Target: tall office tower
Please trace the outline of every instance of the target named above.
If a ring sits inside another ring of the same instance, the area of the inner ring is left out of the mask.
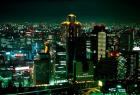
[[[140,47],[138,46],[134,46],[133,51],[134,51],[139,53],[139,57],[138,60],[139,58],[138,66],[138,70],[137,68],[138,74],[138,80],[140,80]]]
[[[33,81],[34,85],[49,84],[50,78],[50,68],[51,70],[50,65],[50,57],[49,56],[51,55],[44,53],[39,53],[38,57],[39,55],[39,59],[37,59],[34,61],[33,72]]]
[[[76,80],[77,82],[86,81],[92,81],[93,79],[93,64],[91,60],[91,44],[90,40],[88,40],[85,34],[82,34],[81,38],[80,36],[78,42],[79,42],[78,45],[79,46],[77,51],[76,58],[77,60],[75,61],[77,61],[74,67],[75,67],[76,71],[75,69],[76,73],[75,71],[76,75]]]
[[[64,33],[63,38],[65,35],[66,41],[66,46],[67,58],[68,76],[69,78],[73,78],[74,75],[75,77],[74,73],[75,75],[74,71],[75,72],[74,68],[76,63],[75,62],[76,58],[77,60],[76,55],[80,46],[79,45],[78,38],[79,40],[81,28],[81,23],[77,21],[76,20],[76,16],[72,14],[69,14],[67,18],[67,20],[62,23],[63,35]]]
[[[122,51],[122,55],[126,60],[126,70],[127,68],[126,73],[126,78],[130,80],[132,79],[136,80],[134,79],[138,79],[138,68],[139,56],[138,52],[134,51],[124,51],[123,53]]]
[[[120,40],[120,51],[125,51],[123,50],[128,51],[132,51],[134,38],[134,34],[132,30],[132,32],[128,31],[123,31],[125,32],[121,33]]]
[[[110,73],[107,71],[104,70],[106,69],[103,69],[104,66],[109,69],[113,68],[109,65],[111,65],[111,63],[115,63],[116,62],[112,62],[115,60],[106,59],[106,46],[107,46],[106,44],[107,36],[105,28],[105,26],[101,25],[95,25],[93,28],[92,32],[91,33],[91,43],[92,59],[94,67],[94,73],[93,71],[94,77],[92,78],[97,79],[102,79],[103,77],[105,78],[107,76],[108,78],[108,75],[106,75],[105,76],[105,72]],[[109,61],[110,60],[109,64],[105,64]],[[102,73],[103,71],[104,73]]]
[[[56,47],[56,54],[54,68],[54,84],[59,84],[67,82],[67,72],[66,57],[66,50],[63,46],[65,45],[61,44],[58,44],[57,42]]]
[[[32,35],[33,37],[32,33],[33,35],[33,30],[31,29],[27,29],[26,33],[25,34],[25,43],[26,53],[27,55],[26,56],[28,60],[32,60],[33,59],[32,52],[32,47],[33,39]]]
[[[91,45],[92,49],[91,49],[93,53],[93,61],[96,65],[98,62],[101,58],[105,58],[106,56],[106,36],[105,27],[102,25],[98,25],[94,26],[94,28],[91,34]]]
[[[117,79],[120,80],[124,80],[126,77],[127,68],[126,67],[126,61],[127,63],[126,59],[122,56],[120,56],[116,59],[118,60],[117,71]]]
[[[104,32],[99,32],[98,35],[98,60],[102,59],[100,58],[105,58],[106,54],[106,33]]]
[[[119,51],[119,45],[120,39],[119,41],[120,38],[114,33],[108,33],[107,36],[107,51]]]

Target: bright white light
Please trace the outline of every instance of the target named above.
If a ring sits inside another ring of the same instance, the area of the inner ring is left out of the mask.
[[[65,67],[56,67],[61,69]]]
[[[29,68],[29,66],[25,67],[16,67],[15,70],[28,70]]]
[[[99,80],[98,82],[98,86],[102,87],[103,85],[102,81]]]
[[[6,52],[6,55],[10,55],[10,52]]]
[[[122,88],[122,86],[121,85],[117,85],[117,88]]]
[[[109,27],[105,27],[106,30],[110,28]]]
[[[35,47],[37,48],[38,47],[38,43],[35,43]]]
[[[86,48],[87,53],[88,52],[90,52],[92,51],[88,48]]]
[[[57,83],[63,83],[67,82],[67,80],[57,80]]]
[[[135,51],[139,51],[140,49],[140,47],[134,47],[133,50]]]
[[[54,71],[57,73],[65,73],[67,71]]]
[[[66,52],[58,52],[57,55],[66,55]]]
[[[58,61],[62,64],[60,65],[66,65],[66,61]]]
[[[54,85],[54,83],[55,85],[54,80],[50,80],[50,84],[48,85]]]

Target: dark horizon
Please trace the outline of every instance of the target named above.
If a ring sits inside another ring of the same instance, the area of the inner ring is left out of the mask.
[[[1,13],[0,18],[0,23],[7,22],[45,22],[60,23],[60,22],[65,20],[67,15],[70,13],[73,13],[77,15],[77,20],[81,21],[82,22],[99,22],[114,23],[118,22],[123,23],[140,23],[140,14],[139,10],[140,8],[139,3],[135,0],[131,1],[131,0],[124,1],[126,0],[120,1],[122,0],[113,0],[115,1],[107,0],[62,0],[41,0],[43,1],[35,0],[15,0],[9,1],[11,0],[7,0],[3,2],[1,0],[0,9]]]

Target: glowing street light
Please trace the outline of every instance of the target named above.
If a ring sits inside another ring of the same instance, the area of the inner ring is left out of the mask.
[[[98,82],[98,86],[101,87],[103,86],[103,82],[99,80]]]

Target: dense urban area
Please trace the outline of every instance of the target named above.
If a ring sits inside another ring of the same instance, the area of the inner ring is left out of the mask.
[[[48,24],[50,23],[32,23],[26,22],[21,24],[17,23],[8,23],[0,24],[0,94],[27,94],[36,95],[40,94],[51,95],[136,95],[140,94],[140,35],[140,25],[136,24],[114,24],[108,25],[101,23],[80,23],[76,18],[75,14],[69,14],[66,20],[62,21],[62,23]]]

